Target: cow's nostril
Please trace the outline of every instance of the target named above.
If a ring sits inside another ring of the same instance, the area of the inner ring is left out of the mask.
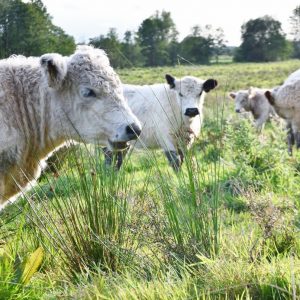
[[[185,115],[189,117],[196,117],[194,116],[199,115],[199,111],[198,108],[187,108],[185,112]]]
[[[240,109],[236,109],[236,111],[235,109],[236,113],[240,113]]]
[[[141,134],[141,130],[140,126],[135,123],[133,123],[131,124],[126,127],[126,132],[129,139],[137,139],[137,137]]]

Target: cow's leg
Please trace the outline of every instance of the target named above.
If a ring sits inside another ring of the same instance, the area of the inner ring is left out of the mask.
[[[120,151],[119,150],[116,154],[116,164],[117,170],[121,170],[120,169],[123,163],[123,161],[129,150],[129,146],[127,149]]]
[[[287,135],[288,151],[289,155],[292,156],[293,146],[295,143],[295,136],[292,128],[291,123],[287,123],[286,130],[287,128]]]
[[[105,156],[105,167],[111,167],[113,160],[113,152],[106,147],[102,148],[102,149]]]
[[[294,135],[293,139],[294,137],[294,145],[295,143],[298,150],[300,147],[300,132],[298,131],[292,135]]]
[[[180,170],[181,164],[181,160],[180,155],[176,152],[178,151],[172,150],[169,150],[165,151],[166,158],[167,157],[170,164],[174,170],[174,171],[178,172]]]
[[[121,167],[123,162],[123,157],[125,157],[126,153],[122,151],[117,151],[116,156],[116,166],[117,170],[120,170]]]
[[[264,122],[262,120],[258,119],[257,119],[254,124],[255,124],[256,132],[259,134],[263,131],[264,127]]]
[[[181,162],[182,165],[184,161],[184,154],[182,150],[180,149],[178,149],[178,152]]]

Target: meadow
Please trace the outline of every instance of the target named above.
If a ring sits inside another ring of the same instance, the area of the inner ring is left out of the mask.
[[[228,98],[228,92],[253,86],[260,87],[271,87],[281,84],[290,73],[300,67],[300,60],[290,60],[285,62],[241,64],[226,63],[208,66],[187,66],[179,64],[175,67],[123,69],[117,71],[124,83],[147,84],[162,82],[166,73],[177,77],[192,75],[203,79],[216,78],[220,86],[206,96],[202,133],[191,151],[187,152],[183,169],[175,174],[160,151],[135,151],[129,155],[120,171],[109,170],[103,166],[103,156],[98,146],[86,145],[72,148],[67,158],[60,163],[59,176],[47,172],[30,191],[23,195],[20,200],[0,212],[0,299],[300,299],[300,154],[295,151],[292,157],[288,156],[284,127],[278,122],[271,120],[259,135],[253,127],[251,119],[235,114],[233,101]]]

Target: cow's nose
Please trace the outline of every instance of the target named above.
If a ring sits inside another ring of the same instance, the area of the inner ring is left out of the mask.
[[[240,113],[240,109],[235,109],[236,114],[237,113]]]
[[[198,108],[187,108],[185,112],[185,115],[189,117],[196,117],[194,116],[199,115],[199,111]]]
[[[138,124],[134,123],[131,124],[127,126],[126,127],[126,133],[129,140],[137,139],[138,137],[141,133],[141,128]]]

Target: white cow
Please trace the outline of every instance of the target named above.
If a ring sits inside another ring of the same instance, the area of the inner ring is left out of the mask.
[[[143,129],[139,140],[135,143],[135,147],[140,148],[157,149],[162,147],[172,167],[177,171],[183,162],[182,141],[186,144],[185,146],[190,147],[195,138],[199,136],[203,118],[202,112],[205,94],[217,86],[217,81],[213,79],[203,80],[191,76],[187,76],[180,79],[176,79],[170,75],[166,75],[167,84],[159,84],[139,86],[140,85],[123,85],[124,94],[130,107],[142,124]],[[104,151],[106,155],[106,164],[110,165],[112,161],[113,153],[106,147]],[[122,163],[122,153],[118,152],[117,167],[119,168]]]
[[[271,117],[276,115],[274,108],[270,104],[264,93],[265,93],[266,89],[262,89],[251,87],[247,90],[240,90],[237,92],[230,92],[229,95],[231,98],[235,100],[235,112],[240,113],[244,111],[251,112],[254,119],[254,124],[257,130],[261,131],[262,127],[267,120]]]
[[[74,54],[68,57],[64,57],[58,54],[46,54],[38,58],[28,58],[17,56],[0,61],[0,205],[26,187],[30,181],[36,179],[40,172],[39,162],[61,145],[69,140],[76,140],[80,142],[105,144],[109,143],[112,148],[123,148],[128,140],[137,138],[141,130],[139,121],[133,114],[124,99],[120,80],[110,65],[106,54],[101,50],[86,46],[80,46]]]
[[[290,75],[281,86],[277,87],[272,90],[266,91],[265,94],[268,99],[270,103],[274,108],[277,114],[281,117],[286,120],[287,124],[288,132],[288,141],[289,153],[292,154],[292,147],[296,141],[296,149],[300,148],[300,69]]]

